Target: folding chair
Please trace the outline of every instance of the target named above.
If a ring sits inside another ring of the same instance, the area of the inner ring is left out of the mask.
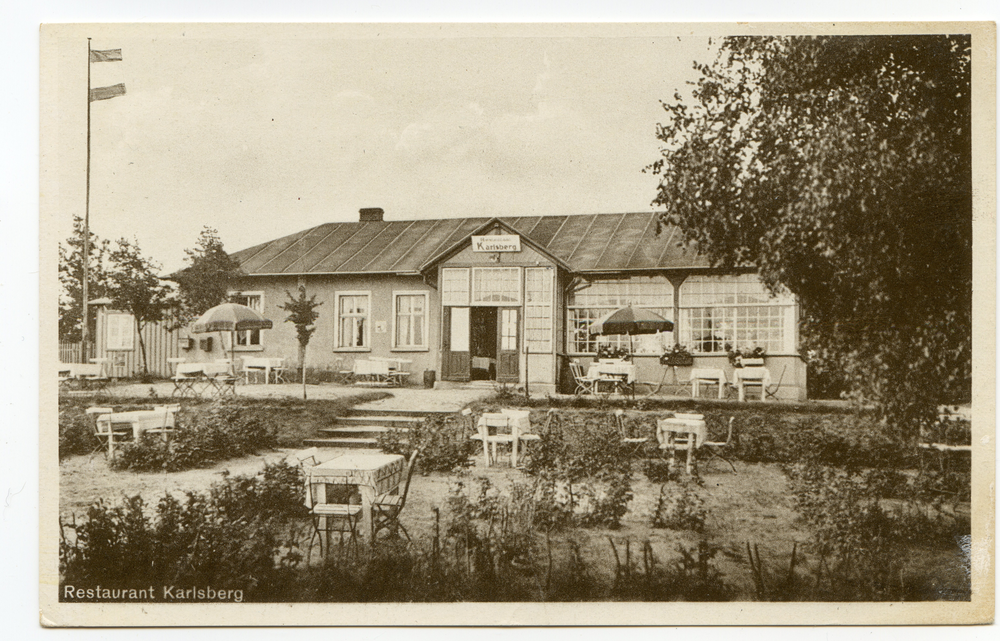
[[[293,452],[286,456],[286,461],[305,470],[319,464],[317,457],[319,453],[319,448],[315,447]]]
[[[320,502],[319,489],[322,483],[312,483],[307,479],[311,507],[310,512],[312,519],[314,531],[309,543],[309,548],[311,552],[313,538],[319,537],[321,556],[329,553],[331,533],[339,533],[339,544],[343,546],[345,534],[351,543],[356,544],[358,535],[357,526],[361,518],[362,508],[359,497],[357,503],[352,503],[349,495],[346,503],[338,503],[326,502],[329,500],[324,487],[324,496]],[[327,543],[324,548],[324,537]]]
[[[160,434],[165,443],[169,442],[169,438],[176,430],[176,414],[182,409],[180,404],[154,406],[153,411],[164,415],[162,423],[159,427],[146,429],[144,433]]]
[[[721,455],[720,451],[724,450],[731,442],[733,433],[733,424],[736,417],[730,417],[728,421],[727,435],[725,442],[711,441],[704,441],[701,445],[707,448],[707,450],[712,457],[720,459],[730,465],[734,473],[737,471],[733,463]]]
[[[598,378],[592,378],[585,374],[582,366],[578,363],[570,361],[570,367],[576,386],[574,393],[578,395],[587,394],[597,394],[597,383],[601,380]]]
[[[406,503],[412,476],[420,450],[418,449],[412,452],[408,461],[405,482],[402,494],[386,494],[376,498],[372,505],[373,541],[377,541],[378,533],[384,530],[388,531],[390,536],[397,537],[400,530],[409,542],[410,536],[399,519],[401,513]]]
[[[787,366],[786,364],[783,368],[778,380],[775,384],[767,386],[764,390],[765,394],[765,398],[769,398],[777,400],[777,392],[780,390]]]
[[[625,411],[620,409],[614,412],[614,417],[617,429],[621,437],[622,444],[628,448],[630,455],[634,455],[643,445],[649,441],[649,437],[631,437],[625,423]]]

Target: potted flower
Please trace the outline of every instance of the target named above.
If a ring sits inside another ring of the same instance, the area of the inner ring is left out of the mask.
[[[675,344],[672,349],[666,352],[659,358],[662,365],[673,367],[683,367],[693,365],[694,357],[685,346],[679,344]]]
[[[631,356],[628,350],[623,347],[615,347],[609,344],[602,344],[598,346],[597,355],[598,359],[630,360]]]
[[[730,344],[726,344],[726,349],[728,358],[731,364],[735,368],[741,368],[747,365],[746,360],[759,360],[761,364],[765,355],[765,348],[757,346],[752,349],[747,348],[741,349],[733,349]]]

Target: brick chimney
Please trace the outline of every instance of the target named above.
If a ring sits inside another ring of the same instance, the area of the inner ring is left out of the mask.
[[[383,208],[363,208],[359,210],[359,222],[382,222],[384,213]]]

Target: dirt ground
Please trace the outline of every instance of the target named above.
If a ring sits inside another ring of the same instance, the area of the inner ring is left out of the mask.
[[[810,535],[792,508],[785,478],[776,466],[736,464],[737,474],[721,462],[702,466],[703,488],[699,491],[709,515],[703,538],[721,551],[712,561],[730,583],[738,585],[741,592],[752,590],[752,580],[745,568],[745,541],[759,544],[761,557],[767,561],[786,565],[794,542],[804,543]],[[220,479],[225,469],[234,475],[253,475],[263,469],[265,462],[277,462],[292,450],[278,450],[258,456],[233,459],[209,468],[173,473],[135,473],[109,470],[103,455],[69,457],[60,464],[60,513],[64,520],[85,516],[87,507],[98,498],[119,503],[124,495],[142,495],[151,516],[158,498],[168,492],[180,499],[187,490],[204,491]],[[609,538],[613,539],[623,560],[626,539],[630,541],[633,556],[639,554],[642,543],[648,539],[658,560],[665,563],[678,557],[678,544],[692,550],[703,537],[695,533],[651,528],[651,519],[661,487],[637,473],[632,484],[634,497],[619,529],[574,529],[571,536],[579,542],[585,560],[609,581],[614,575],[615,561]],[[453,474],[414,475],[403,522],[415,540],[429,541],[435,526],[434,507],[439,509],[446,520],[448,495],[455,483],[462,482],[475,497],[478,478],[486,478],[501,491],[514,483],[530,483],[530,477],[521,471],[507,467],[485,468],[478,459],[475,466]],[[565,534],[554,538],[554,555],[558,564],[566,553]],[[348,450],[324,449],[320,460],[328,460]]]

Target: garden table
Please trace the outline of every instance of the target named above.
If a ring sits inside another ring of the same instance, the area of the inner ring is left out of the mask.
[[[270,384],[272,372],[274,373],[274,383],[284,382],[282,375],[284,371],[284,358],[278,358],[248,357],[243,359],[243,366],[244,382],[250,384],[249,375],[252,373],[264,373],[264,385]]]
[[[766,400],[765,390],[770,386],[771,379],[769,370],[765,367],[761,366],[744,367],[734,369],[734,384],[738,390],[738,397],[741,402],[746,400],[745,390],[747,386],[755,386],[760,387],[761,391],[760,395],[761,401]]]
[[[374,454],[350,454],[337,457],[307,470],[307,484],[317,486],[317,503],[326,503],[327,485],[356,487],[360,493],[362,509],[362,535],[373,541],[372,524],[372,506],[377,496],[391,493],[397,489],[404,475],[405,459],[400,455]],[[310,495],[307,491],[306,506],[312,508]]]
[[[720,369],[696,368],[691,371],[690,379],[692,386],[692,396],[698,398],[700,394],[700,384],[718,384],[718,398],[721,399],[724,397],[726,381],[726,376],[724,371]]]
[[[472,436],[473,439],[482,440],[485,465],[489,466],[498,459],[496,452],[498,443],[509,443],[511,447],[511,455],[510,459],[511,467],[517,467],[518,450],[522,442],[531,441],[541,439],[538,435],[528,433],[530,429],[530,415],[529,411],[505,409],[498,413],[485,413],[481,415],[477,423],[478,434]],[[500,428],[510,429],[510,433],[497,433]]]
[[[106,436],[108,440],[108,451],[110,456],[114,456],[114,443],[115,425],[121,425],[131,427],[134,441],[138,442],[144,433],[148,431],[165,431],[175,428],[175,416],[172,410],[140,410],[136,411],[113,413],[100,413],[96,420],[98,436]]]
[[[215,396],[235,395],[235,378],[230,375],[230,363],[226,362],[175,362],[175,374],[172,378],[174,385],[173,396],[199,396],[210,389]]]
[[[631,362],[616,360],[602,360],[591,365],[588,370],[588,378],[597,379],[595,390],[604,382],[612,384],[612,389],[625,393],[630,391],[634,393],[634,384],[636,377],[636,366]]]

